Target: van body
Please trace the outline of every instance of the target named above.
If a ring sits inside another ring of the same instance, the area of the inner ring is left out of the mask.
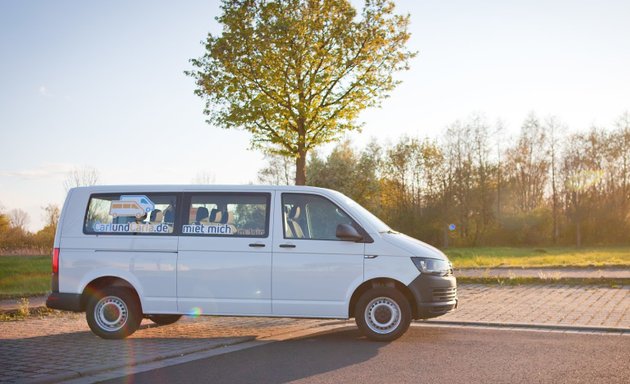
[[[92,331],[103,338],[123,338],[134,332],[145,316],[159,324],[173,323],[183,315],[265,316],[279,317],[355,319],[363,334],[374,340],[392,340],[405,333],[412,319],[434,318],[457,307],[457,289],[450,262],[442,252],[420,241],[394,231],[360,205],[339,192],[321,188],[297,186],[193,186],[95,186],[74,188],[69,191],[59,220],[54,243],[52,287],[46,306],[56,309],[84,312]],[[136,204],[144,210],[143,215],[122,202]]]

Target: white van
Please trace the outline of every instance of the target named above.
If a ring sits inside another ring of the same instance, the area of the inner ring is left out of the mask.
[[[450,262],[442,252],[420,241],[394,231],[364,208],[339,192],[320,188],[291,186],[198,186],[98,186],[74,188],[69,191],[59,220],[54,242],[52,292],[47,301],[48,308],[85,312],[88,324],[94,333],[104,338],[124,338],[137,330],[144,316],[161,325],[175,322],[183,315],[261,316],[347,319],[354,317],[360,330],[371,339],[385,341],[396,339],[406,331],[412,319],[426,319],[447,313],[457,307],[456,281]],[[142,201],[153,209],[141,217],[133,209],[111,207],[121,201]]]

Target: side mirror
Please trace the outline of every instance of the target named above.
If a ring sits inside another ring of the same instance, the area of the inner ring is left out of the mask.
[[[352,225],[348,224],[339,224],[336,229],[336,237],[342,240],[347,241],[352,241],[357,242],[363,240],[363,236],[359,234],[359,233]]]

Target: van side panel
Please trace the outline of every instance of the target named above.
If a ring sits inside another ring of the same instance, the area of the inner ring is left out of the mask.
[[[270,241],[266,239],[227,239],[182,237],[179,250],[177,287],[178,293],[178,309],[180,313],[194,313],[224,315],[269,315],[271,311],[271,262]],[[250,243],[264,244],[264,247],[256,248],[249,247]]]
[[[59,281],[59,292],[81,294],[87,285],[96,278],[110,276],[122,278],[134,286],[140,298],[144,313],[177,313],[176,288],[176,271],[178,236],[121,235],[99,234],[83,234],[83,224],[90,195],[90,188],[76,188],[71,191],[64,207],[63,219],[57,246],[60,248]]]
[[[304,317],[345,318],[349,315],[347,309],[352,292],[348,288],[360,285],[363,281],[363,244],[344,242],[335,242],[336,252],[317,241],[293,240],[299,252],[291,252],[277,246],[273,255],[273,314],[279,316]]]
[[[82,293],[86,286],[95,279],[106,276],[120,277],[134,286],[140,298],[144,313],[177,313],[176,285],[177,237],[161,238],[151,237],[151,242],[161,243],[161,251],[154,250],[159,244],[154,244],[153,249],[142,247],[143,239],[138,238],[111,236],[94,239],[86,234],[87,239],[65,239],[64,246],[60,260],[60,273],[63,273],[63,279],[60,279],[60,292]],[[89,243],[98,240],[97,248],[88,248]]]

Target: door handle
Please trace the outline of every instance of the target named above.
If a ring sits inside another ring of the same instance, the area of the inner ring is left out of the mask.
[[[250,242],[249,247],[265,247],[265,244],[259,243],[251,243]]]
[[[279,247],[282,248],[294,248],[297,246],[293,244],[280,244]]]

